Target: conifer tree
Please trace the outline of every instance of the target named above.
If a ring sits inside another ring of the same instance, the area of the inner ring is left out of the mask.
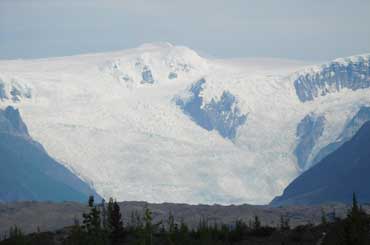
[[[117,244],[123,239],[124,233],[124,229],[123,224],[122,217],[118,203],[111,198],[109,201],[108,206],[108,228],[110,236],[111,241],[113,245]]]
[[[346,218],[345,223],[344,232],[345,230],[344,238],[345,236],[345,244],[352,245],[364,245],[370,243],[369,232],[370,234],[370,226],[369,219],[368,215],[364,212],[358,204],[357,198],[355,193],[353,193],[352,203],[352,207]]]
[[[24,234],[20,228],[16,226],[14,226],[10,228],[9,233],[9,239],[10,243],[8,244],[25,245],[27,244],[27,240]]]
[[[357,193],[353,193],[352,202],[352,213],[354,213],[358,214],[360,210],[357,199],[356,194]]]
[[[107,211],[106,206],[105,199],[102,199],[101,204],[101,215],[102,225],[103,229],[107,229]]]
[[[88,244],[91,245],[99,245],[104,244],[106,243],[106,239],[105,234],[101,226],[101,221],[100,212],[98,208],[94,205],[94,198],[95,197],[91,196],[89,198],[88,205],[90,209],[90,213],[84,213],[83,216],[83,227],[82,225],[83,230],[87,233]]]
[[[144,220],[145,240],[145,244],[150,245],[152,244],[153,236],[153,226],[152,222],[153,218],[152,217],[152,213],[150,209],[146,206],[145,208],[144,215]]]
[[[169,233],[173,233],[175,228],[175,224],[174,217],[171,211],[169,214],[167,223],[168,227],[168,231]]]
[[[107,225],[108,227],[111,222],[110,219],[111,218],[110,215],[113,211],[113,205],[114,201],[112,197],[110,198],[109,199],[107,206]]]
[[[253,226],[253,230],[256,231],[260,229],[261,228],[261,224],[260,220],[258,216],[255,216],[254,219]]]
[[[280,230],[285,231],[290,229],[289,220],[289,218],[285,218],[282,214],[280,217]]]
[[[71,230],[71,232],[67,238],[64,244],[67,245],[84,245],[88,242],[87,239],[86,232],[84,232],[84,231],[80,225],[78,220],[76,217],[74,220],[74,225]]]
[[[321,224],[323,225],[327,225],[328,222],[327,221],[326,214],[323,208],[321,211]]]

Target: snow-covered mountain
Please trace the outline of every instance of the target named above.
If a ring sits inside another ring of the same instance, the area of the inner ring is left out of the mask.
[[[222,203],[267,203],[275,196],[280,194],[290,181],[316,162],[315,157],[322,157],[331,152],[329,145],[343,140],[343,135],[355,134],[347,128],[359,129],[351,123],[361,109],[370,105],[370,76],[369,55],[362,55],[333,61],[323,65],[314,65],[303,62],[277,59],[234,59],[230,60],[206,59],[189,48],[160,43],[147,44],[135,49],[117,52],[35,60],[0,61],[0,104],[2,108],[10,105],[19,108],[33,138],[42,144],[51,156],[64,164],[82,178],[93,185],[99,193],[105,197],[113,196],[120,200],[143,200],[153,202]]]

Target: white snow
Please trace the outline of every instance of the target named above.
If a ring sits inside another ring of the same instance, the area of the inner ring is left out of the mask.
[[[291,74],[309,65],[305,62],[274,59],[244,59],[232,60],[204,59],[189,48],[160,43],[156,44],[147,44],[135,49],[117,52],[34,60],[0,61],[0,77],[6,85],[15,82],[24,87],[31,88],[32,98],[15,103],[10,100],[0,101],[1,108],[10,104],[19,108],[33,138],[42,143],[50,155],[71,169],[82,178],[92,184],[100,194],[107,198],[111,196],[120,200],[143,200],[153,202],[220,203],[248,203],[261,204],[269,202],[274,196],[279,195],[289,182],[299,174],[293,150],[296,145],[296,126],[309,113],[324,114],[329,125],[325,130],[317,148],[335,140],[348,117],[364,104],[370,104],[370,90],[352,91],[348,90],[318,98],[313,101],[301,103],[296,95]],[[207,80],[202,93],[205,102],[220,97],[225,89],[236,96],[241,111],[248,114],[247,122],[238,131],[237,137],[232,141],[223,138],[215,131],[210,132],[197,125],[177,106],[174,100],[177,96],[185,96],[192,84],[202,78]],[[150,70],[154,79],[154,84],[142,83],[142,71],[145,66]],[[168,79],[169,72],[177,72],[177,79]]]

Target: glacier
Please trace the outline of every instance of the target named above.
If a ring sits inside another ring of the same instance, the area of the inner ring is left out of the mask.
[[[296,177],[315,163],[315,159],[322,149],[338,140],[351,119],[355,117],[361,108],[370,106],[370,89],[366,84],[369,79],[368,67],[369,55],[365,54],[328,62],[320,65],[310,62],[268,58],[220,59],[202,57],[189,48],[165,43],[154,43],[123,51],[33,60],[0,60],[0,108],[11,106],[19,109],[30,133],[36,141],[40,142],[51,156],[93,187],[105,198],[114,197],[119,201],[140,200],[156,202],[237,204],[241,203],[262,204],[267,203],[275,196],[280,195],[285,187]],[[326,79],[330,72],[329,67],[336,75]],[[350,65],[353,73],[344,75]],[[349,75],[352,86],[345,81]],[[333,62],[338,64],[339,68],[331,67]],[[319,74],[320,82],[312,78]],[[314,119],[303,119],[312,114]]]
[[[305,170],[309,167],[307,163],[308,158],[318,139],[322,134],[324,130],[325,124],[325,116],[316,116],[311,114],[306,116],[302,120],[298,125],[297,130],[298,143],[294,151],[294,152],[297,157],[297,162],[301,169]]]

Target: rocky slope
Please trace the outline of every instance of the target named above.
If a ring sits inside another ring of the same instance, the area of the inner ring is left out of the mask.
[[[302,174],[291,183],[284,191],[283,195],[274,199],[271,204],[274,205],[291,205],[304,204],[309,205],[335,201],[338,202],[349,203],[352,201],[351,194],[355,192],[363,201],[370,202],[370,190],[369,192],[370,180],[369,176],[370,170],[370,122],[366,122],[354,136],[353,138],[346,142],[316,165]]]
[[[0,109],[0,202],[6,202],[26,200],[34,200],[43,201],[47,200],[54,201],[63,201],[67,200],[74,201],[85,201],[89,195],[95,195],[99,197],[91,187],[73,174],[65,167],[51,158],[40,144],[32,139],[28,132],[28,130],[22,119],[18,110],[10,106],[3,110]]]

